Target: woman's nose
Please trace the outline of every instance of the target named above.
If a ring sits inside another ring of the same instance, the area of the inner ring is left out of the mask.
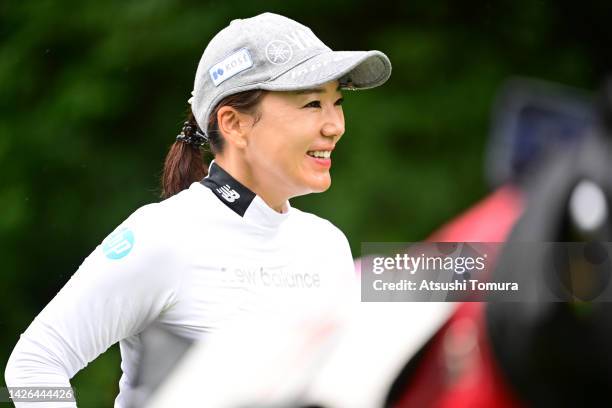
[[[345,130],[345,125],[344,116],[341,108],[335,107],[331,109],[326,113],[323,125],[321,129],[321,135],[328,137],[337,137],[338,139],[344,134]]]

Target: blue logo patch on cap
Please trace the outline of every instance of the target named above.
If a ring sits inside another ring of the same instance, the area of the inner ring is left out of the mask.
[[[226,80],[253,66],[253,62],[249,52],[245,47],[228,56],[221,61],[212,66],[209,70],[209,74],[215,86],[219,85]]]
[[[215,80],[219,77],[223,75],[224,71],[223,69],[219,68],[217,70],[212,73],[213,77],[214,81]]]
[[[131,251],[134,245],[134,233],[129,229],[125,227],[117,230],[112,233],[103,241],[102,246],[103,251],[107,258],[115,260],[120,259],[128,255]]]

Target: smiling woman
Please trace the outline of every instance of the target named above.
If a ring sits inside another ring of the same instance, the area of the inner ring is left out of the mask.
[[[325,309],[355,288],[352,256],[345,235],[328,221],[290,207],[289,198],[327,190],[331,183],[331,154],[345,131],[341,89],[371,88],[386,82],[392,69],[388,58],[379,51],[333,52],[306,27],[283,16],[267,13],[249,19],[235,20],[212,39],[205,50],[198,67],[190,103],[192,113],[166,157],[162,184],[164,201],[139,208],[96,248],[66,285],[23,333],[9,360],[5,375],[7,385],[14,387],[67,387],[72,376],[114,343],[120,342],[123,374],[115,407],[138,406],[138,365],[148,336],[158,327],[189,340],[203,340],[237,320],[261,314],[306,313]],[[207,169],[202,159],[202,147],[209,145],[215,159]],[[68,406],[63,400],[57,406]]]

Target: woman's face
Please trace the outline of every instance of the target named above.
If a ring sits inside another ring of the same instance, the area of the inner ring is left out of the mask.
[[[269,92],[263,97],[259,107],[260,118],[250,130],[245,155],[253,176],[263,185],[289,197],[324,191],[329,188],[331,181],[330,172],[332,151],[345,130],[342,106],[342,96],[336,80],[306,91],[280,92]]]

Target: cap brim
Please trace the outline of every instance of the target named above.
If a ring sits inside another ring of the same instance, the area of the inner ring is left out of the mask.
[[[375,51],[336,51],[324,52],[297,65],[275,78],[260,84],[257,88],[274,91],[286,91],[306,89],[323,84],[330,81],[337,80],[341,81],[341,86],[350,89],[366,89],[376,87],[387,81],[391,74],[391,64],[387,56],[381,52]]]

